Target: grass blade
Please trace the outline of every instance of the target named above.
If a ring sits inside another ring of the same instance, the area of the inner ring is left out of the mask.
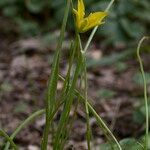
[[[68,91],[68,93],[65,98],[65,102],[63,111],[61,115],[60,120],[59,122],[57,131],[54,144],[54,150],[58,150],[61,145],[60,144],[60,139],[63,129],[64,128],[66,123],[68,120],[71,107],[73,100],[74,95],[74,91],[78,77],[78,75],[79,75],[82,64],[82,61],[81,54],[79,54],[79,57],[77,61],[77,64],[74,75],[72,82],[70,85],[70,87]]]
[[[85,83],[84,91],[85,105],[86,117],[87,131],[87,136],[86,134],[87,140],[88,150],[91,150],[90,142],[91,140],[91,132],[89,120],[89,112],[87,94],[88,87],[87,82],[87,74],[86,63],[86,59],[83,53],[83,60],[84,58],[83,62],[84,66],[83,65],[84,69],[83,75],[84,73],[83,77],[84,75],[84,85]]]
[[[50,114],[54,111],[55,107],[55,99],[57,88],[58,75],[59,69],[60,53],[61,50],[64,37],[65,31],[66,26],[69,12],[70,4],[70,0],[67,0],[67,3],[63,20],[60,36],[60,39],[59,37],[57,48],[55,53],[53,62],[54,62],[52,66],[51,76],[49,81],[48,88],[46,104],[46,125],[45,125],[43,137],[41,146],[41,150],[45,150],[47,149],[48,137],[51,121],[50,123],[50,117],[49,119]]]

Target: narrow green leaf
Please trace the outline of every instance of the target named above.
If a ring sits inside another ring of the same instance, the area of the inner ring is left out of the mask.
[[[60,53],[61,50],[64,37],[65,31],[66,26],[69,12],[70,4],[70,0],[68,0],[67,3],[63,20],[60,36],[60,39],[59,37],[57,48],[55,53],[53,62],[54,62],[52,66],[51,76],[49,81],[47,94],[46,107],[46,125],[45,127],[42,141],[41,150],[45,150],[47,149],[48,137],[50,126],[51,123],[49,118],[50,114],[54,111],[55,107],[56,100],[55,102],[55,100],[57,88],[58,75],[59,69]]]
[[[78,79],[78,75],[79,75],[82,64],[82,59],[80,55],[78,59],[80,60],[77,60],[77,64],[74,75],[72,82],[70,85],[70,89],[69,87],[68,92],[65,98],[65,102],[62,114],[61,115],[60,120],[59,122],[57,131],[55,140],[54,145],[54,150],[60,149],[58,148],[61,146],[60,143],[60,138],[62,134],[62,130],[63,130],[67,121],[68,121],[69,115],[71,109],[72,101],[73,103],[74,91],[75,87],[77,79]]]

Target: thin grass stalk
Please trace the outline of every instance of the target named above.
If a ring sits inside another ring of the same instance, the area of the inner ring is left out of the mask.
[[[66,135],[64,141],[63,140],[61,144],[63,149],[64,149],[66,141],[67,141],[67,139],[69,136],[71,130],[74,122],[76,118],[77,114],[77,110],[79,103],[78,97],[77,100],[74,111],[72,119],[70,122],[69,128],[68,129],[66,133]]]
[[[66,78],[64,82],[61,94],[60,99],[61,97],[61,102],[60,100],[58,101],[57,102],[57,106],[61,105],[62,101],[64,101],[65,98],[64,98],[66,95],[66,90],[67,92],[70,84],[70,80],[71,68],[73,64],[73,61],[76,44],[75,46],[74,43],[71,42],[70,49],[71,52],[69,53],[71,53],[69,61],[69,65],[67,73]]]
[[[96,26],[92,31],[85,46],[83,50],[83,52],[86,52],[95,34],[98,28],[98,26]],[[113,4],[115,0],[111,0],[107,7],[106,6],[105,12],[108,12]]]
[[[146,124],[145,139],[145,144],[144,149],[147,150],[148,150],[148,139],[149,125],[149,114],[148,101],[147,86],[146,78],[144,69],[142,60],[140,54],[140,50],[141,46],[144,41],[145,40],[149,38],[147,37],[143,37],[138,44],[137,51],[137,56],[140,66],[140,70],[142,75],[144,88],[144,96],[145,106],[146,120]]]
[[[65,145],[65,143],[66,143],[70,133],[72,127],[75,120],[77,114],[77,110],[79,102],[79,97],[76,98],[78,99],[74,102],[76,102],[74,110],[73,117],[71,117],[71,119],[69,123],[68,122],[69,126],[68,129],[67,129],[65,134],[66,134],[64,137],[64,139],[61,144],[62,145],[62,149],[64,149]],[[79,84],[80,85],[81,81]],[[82,86],[78,86],[80,87]],[[82,79],[81,78],[81,80],[82,80]],[[67,124],[66,125],[67,127]]]
[[[71,78],[70,75],[71,77],[71,72],[73,67],[72,67],[73,65],[75,53],[78,45],[76,41],[77,39],[77,37],[74,41],[74,43],[71,43],[70,49],[69,64],[69,65],[66,77],[62,91],[61,97],[64,101],[66,98],[66,94],[67,96],[70,86],[71,82]],[[65,143],[65,142],[67,139],[67,131],[68,133],[70,132],[66,130],[68,129],[63,129],[65,130],[62,130],[61,138],[60,141],[61,139],[61,144],[60,144],[62,148],[64,147]],[[69,122],[66,122],[65,126],[67,127],[67,123]],[[65,103],[64,105],[66,105]]]
[[[17,146],[16,145],[13,141],[7,134],[4,130],[0,129],[0,135],[4,137],[10,144],[14,150],[18,150]]]
[[[48,139],[49,132],[51,121],[50,123],[50,119],[49,117],[51,113],[52,115],[52,113],[55,108],[55,97],[57,89],[58,74],[60,57],[60,50],[61,50],[64,37],[65,31],[66,26],[69,12],[70,4],[70,0],[67,0],[67,3],[64,15],[61,31],[59,41],[58,39],[58,43],[56,51],[54,56],[54,60],[53,63],[54,61],[52,68],[50,80],[48,86],[48,90],[46,104],[46,123],[45,127],[42,141],[41,146],[41,150],[45,150],[47,149]]]
[[[70,111],[71,110],[71,106],[73,101],[74,93],[74,91],[78,77],[78,75],[79,75],[82,63],[82,60],[80,55],[79,55],[77,60],[77,64],[73,78],[72,82],[68,91],[68,93],[65,98],[65,103],[63,111],[59,122],[57,131],[54,145],[54,150],[60,149],[58,148],[61,146],[60,143],[60,139],[62,132],[62,130],[66,127],[64,126],[68,120]],[[78,40],[77,41],[79,44]]]
[[[75,41],[74,44],[71,40],[70,49],[70,54],[69,61],[69,65],[67,73],[63,86],[62,91],[60,97],[63,101],[64,99],[64,98],[66,95],[69,88],[70,82],[71,66],[72,68],[74,56],[75,50],[75,46],[76,48]],[[54,138],[55,134],[55,130],[53,127],[52,132],[52,145],[53,145],[55,137]],[[61,101],[56,102],[59,104],[60,102]]]
[[[89,116],[88,101],[87,92],[88,88],[87,81],[87,76],[86,61],[86,57],[83,53],[82,57],[83,55],[83,71],[84,85],[84,91],[85,105],[86,118],[87,130],[86,136],[87,140],[87,142],[88,150],[91,150],[91,144],[90,146],[91,138],[91,132],[90,125],[89,121],[90,123]]]
[[[64,83],[61,94],[60,98],[61,96],[61,99],[65,99],[65,97],[67,93],[68,89],[69,91],[70,79],[71,71],[73,63],[73,61],[76,49],[77,46],[76,41],[77,40],[76,38],[74,43],[71,43],[70,50],[69,65],[66,77]]]
[[[73,123],[75,120],[77,114],[77,110],[79,103],[79,101],[82,101],[78,99],[80,99],[78,95],[77,97],[77,100],[74,102],[76,102],[74,111],[73,116],[72,118],[71,116],[71,120],[69,124],[69,129],[67,131],[64,141],[62,143],[62,148],[64,148],[66,142],[68,137],[69,137],[70,132],[73,125]],[[82,88],[82,77],[80,74],[80,81],[78,82],[79,86],[78,90],[81,91],[82,90],[81,86]],[[78,85],[77,86],[78,88]]]

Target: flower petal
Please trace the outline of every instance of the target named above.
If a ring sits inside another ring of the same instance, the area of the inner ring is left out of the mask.
[[[78,0],[77,10],[75,9],[73,9],[73,13],[75,14],[76,20],[76,26],[79,33],[81,33],[85,32],[90,29],[96,26],[103,24],[104,22],[101,21],[104,19],[105,16],[106,18],[107,14],[106,12],[98,12],[92,13],[87,17],[84,18],[85,14],[85,8],[83,0]]]
[[[85,32],[90,29],[98,25],[100,25],[104,23],[104,22],[101,21],[108,15],[106,12],[94,12],[96,13],[91,13],[88,17],[84,18],[88,20],[88,22],[84,29],[83,28],[84,32]]]
[[[79,18],[81,21],[84,17],[85,13],[85,7],[83,1],[84,0],[78,0],[78,10]]]

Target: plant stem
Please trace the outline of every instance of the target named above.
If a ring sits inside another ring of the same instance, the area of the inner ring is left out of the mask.
[[[95,34],[98,28],[98,26],[96,26],[92,31],[89,37],[84,49],[82,50],[85,52],[86,52]],[[115,0],[111,0],[106,9],[105,8],[105,12],[108,12]]]
[[[92,31],[89,37],[87,42],[83,51],[85,53],[87,50],[96,32],[98,28],[98,26],[96,26]]]
[[[84,89],[84,95],[83,93],[85,100],[85,107],[86,117],[87,131],[86,135],[87,139],[87,142],[88,150],[91,150],[91,148],[90,144],[91,138],[90,126],[89,119],[89,112],[88,105],[87,92],[88,88],[87,81],[87,77],[86,62],[86,57],[84,53],[82,54],[83,62],[83,75]]]
[[[63,132],[63,131],[65,127],[66,122],[68,122],[70,112],[74,96],[74,92],[76,85],[76,81],[77,83],[78,76],[80,73],[80,71],[82,64],[81,54],[79,53],[78,57],[77,59],[77,63],[73,78],[72,83],[71,81],[70,88],[69,87],[68,92],[65,98],[65,103],[60,119],[58,126],[57,132],[55,137],[54,148],[52,149],[57,150],[59,149],[61,145],[60,144],[60,139],[61,141],[60,137]],[[77,40],[76,42],[78,43],[76,44],[79,45],[79,41]],[[81,52],[78,49],[78,47],[78,45],[76,50],[78,50],[78,52]]]
[[[143,37],[138,44],[137,51],[137,55],[140,66],[140,70],[142,75],[144,88],[144,94],[145,106],[146,120],[146,125],[145,140],[145,145],[144,149],[147,150],[148,150],[148,139],[149,125],[149,114],[148,101],[147,88],[147,84],[145,74],[142,60],[140,56],[140,49],[142,44],[145,39],[148,39],[148,37]]]
[[[9,142],[13,148],[14,150],[18,150],[17,146],[16,145],[13,141],[7,134],[6,132],[1,129],[0,130],[0,135],[7,139],[8,142],[9,140]]]
[[[48,85],[48,89],[46,103],[46,124],[44,130],[41,146],[41,150],[47,150],[48,138],[50,126],[51,124],[49,116],[53,113],[53,111],[55,108],[55,99],[57,88],[57,84],[59,68],[60,54],[60,50],[61,50],[64,37],[65,33],[66,26],[69,12],[70,4],[70,0],[67,0],[67,2],[62,25],[57,47],[54,57],[52,68],[50,80]]]
[[[113,4],[115,0],[111,0],[107,7],[106,6],[105,12],[108,12],[111,7]]]

